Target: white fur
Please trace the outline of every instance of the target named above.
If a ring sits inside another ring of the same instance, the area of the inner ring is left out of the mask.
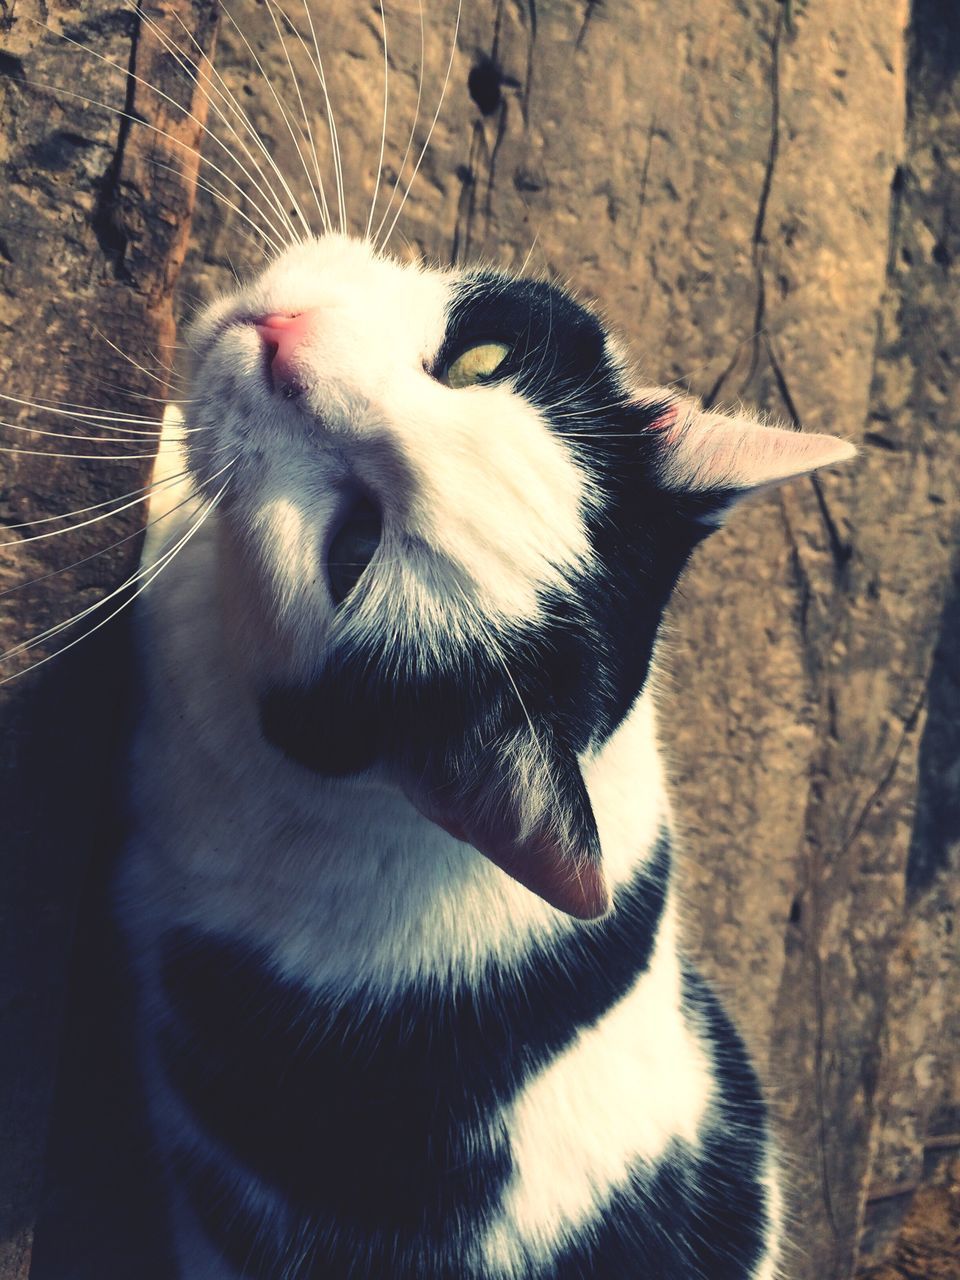
[[[671,911],[664,919],[650,967],[600,1022],[579,1034],[571,1047],[548,1065],[522,1091],[505,1116],[515,1168],[500,1212],[485,1239],[484,1261],[500,1274],[522,1273],[527,1258],[545,1262],[563,1242],[602,1211],[616,1191],[626,1185],[633,1165],[654,1165],[672,1139],[694,1143],[709,1100],[712,1080],[705,1051],[680,1014],[680,972],[677,958],[675,922]]]
[[[238,542],[238,567],[249,572],[248,595],[262,594],[257,607],[281,636],[270,652],[291,677],[308,675],[336,628],[360,641],[372,631],[387,638],[399,652],[410,645],[439,663],[451,637],[487,633],[493,642],[502,624],[538,618],[544,590],[563,590],[568,572],[586,567],[590,552],[581,514],[590,490],[567,447],[509,382],[452,390],[429,373],[444,335],[454,273],[430,272],[377,257],[361,243],[332,235],[292,249],[251,288],[213,307],[191,331],[199,393],[188,406],[192,460],[202,474],[236,456],[228,521]],[[384,535],[352,611],[333,613],[320,555],[343,490],[356,481],[372,491],[383,509]],[[298,357],[303,394],[285,399],[267,386],[260,338],[246,318],[277,312],[311,314]]]
[[[232,662],[228,620],[218,606],[219,538],[214,516],[144,597],[140,626],[148,642],[146,704],[137,744],[135,809],[141,822],[125,871],[124,891],[145,935],[180,921],[238,933],[273,949],[289,972],[316,981],[350,984],[361,977],[382,988],[442,970],[472,973],[492,953],[508,959],[536,941],[572,927],[570,920],[509,878],[481,855],[423,818],[397,788],[374,774],[347,780],[327,781],[289,761],[261,738],[254,692]],[[629,879],[650,849],[667,810],[649,700],[645,696],[600,753],[583,764],[612,889]]]

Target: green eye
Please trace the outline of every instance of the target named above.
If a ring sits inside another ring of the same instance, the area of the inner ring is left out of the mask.
[[[485,342],[467,348],[448,364],[439,379],[451,388],[458,389],[478,384],[497,370],[509,354],[510,349],[507,345],[497,342]]]

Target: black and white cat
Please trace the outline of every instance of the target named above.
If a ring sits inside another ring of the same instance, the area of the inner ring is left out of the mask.
[[[848,443],[709,412],[669,391],[635,387],[625,356],[595,315],[555,286],[485,272],[401,265],[360,241],[333,234],[289,248],[253,285],[209,308],[191,331],[195,360],[183,434],[192,480],[212,501],[203,524],[177,511],[148,542],[147,567],[181,549],[139,605],[145,701],[137,736],[131,834],[116,896],[141,985],[141,1043],[155,1137],[164,1155],[180,1275],[188,1280],[370,1280],[622,1278],[662,1280],[769,1280],[779,1274],[780,1194],[760,1090],[737,1033],[678,945],[670,812],[657,745],[649,666],[663,609],[690,554],[740,496],[852,456]]]

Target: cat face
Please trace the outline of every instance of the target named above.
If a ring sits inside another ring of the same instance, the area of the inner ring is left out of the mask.
[[[557,907],[588,917],[607,909],[596,830],[578,760],[612,733],[642,689],[663,607],[692,549],[739,495],[850,455],[844,443],[708,413],[668,391],[638,390],[599,319],[558,287],[481,270],[433,271],[379,257],[367,243],[331,235],[290,249],[249,289],[210,308],[190,332],[195,361],[188,416],[191,467],[201,483],[231,461],[231,486],[222,506],[225,562],[233,566],[230,586],[267,737],[301,765],[327,775],[385,768],[427,816],[471,843]]]

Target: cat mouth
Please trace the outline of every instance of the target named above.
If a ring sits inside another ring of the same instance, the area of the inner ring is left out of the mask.
[[[335,605],[340,606],[355,589],[378,549],[382,536],[382,516],[379,507],[364,493],[353,498],[335,527],[327,548],[326,563],[328,583]]]

